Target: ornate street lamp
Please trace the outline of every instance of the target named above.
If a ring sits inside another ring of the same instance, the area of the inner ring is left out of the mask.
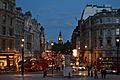
[[[117,53],[117,74],[119,74],[119,60],[118,62],[119,56],[119,46],[120,40],[118,36],[116,39],[116,41]]]
[[[21,65],[22,72],[22,76],[24,76],[24,39],[22,39],[21,42],[22,54],[22,67]]]

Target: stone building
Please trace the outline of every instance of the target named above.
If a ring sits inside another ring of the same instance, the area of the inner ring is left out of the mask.
[[[15,12],[15,7],[16,5],[15,0],[0,0],[0,69],[1,67],[3,68],[7,68],[5,67],[9,68],[14,65],[14,61],[15,49],[15,23],[16,19]]]
[[[83,50],[84,54],[84,59],[86,59],[88,63],[97,64],[97,62],[98,58],[103,57],[108,57],[117,56],[116,49],[117,51],[116,41],[116,37],[120,36],[120,35],[117,35],[116,32],[119,33],[120,25],[120,19],[119,10],[107,11],[106,9],[105,11],[103,10],[102,12],[98,13],[93,16],[89,17],[83,22],[83,26],[81,28],[81,49]],[[84,47],[87,46],[86,48]]]
[[[120,10],[118,9],[111,9],[113,8],[109,9],[107,8],[106,10],[105,8],[101,10],[101,11],[87,17],[85,19],[81,18],[81,21],[79,25],[78,25],[80,28],[80,36],[76,36],[76,37],[80,37],[80,55],[81,53],[83,57],[82,58],[83,61],[82,62],[87,64],[88,65],[97,65],[97,63],[99,59],[99,58],[104,57],[114,57],[116,56],[117,58],[117,53],[116,38],[120,36],[119,31],[120,33],[120,14],[119,16]]]
[[[40,28],[41,33],[40,31],[40,59],[42,57],[42,53],[45,52],[45,43],[46,45],[45,40],[45,31],[42,25]]]
[[[16,35],[15,44],[16,52],[21,52],[21,41],[24,37],[24,15],[21,8],[19,7],[17,7],[16,10],[16,21],[15,34]]]
[[[15,67],[12,67],[18,64],[18,63],[21,59],[22,49],[21,47],[22,41],[20,40],[24,39],[24,59],[29,58],[35,57],[36,58],[40,58],[41,52],[45,51],[45,43],[44,28],[38,23],[36,19],[32,19],[32,15],[30,11],[26,12],[25,15],[22,11],[22,8],[18,7],[16,7],[16,0],[0,0],[0,69],[10,69]]]
[[[32,55],[32,47],[33,49],[32,45],[33,39],[32,26],[33,28],[32,21],[32,15],[30,11],[29,11],[25,13],[24,16],[25,20],[24,33],[24,41],[25,39],[24,46],[25,44],[24,49],[24,53],[25,55],[23,56],[27,57],[31,57]]]
[[[36,58],[40,58],[40,48],[41,50],[40,43],[40,39],[41,37],[40,36],[41,32],[40,27],[41,27],[40,23],[38,23],[36,19],[32,19],[32,33],[34,36],[33,37],[32,50],[32,55],[33,53],[32,57],[33,56]]]

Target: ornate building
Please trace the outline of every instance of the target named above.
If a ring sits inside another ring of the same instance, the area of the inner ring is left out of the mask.
[[[118,34],[120,31],[120,14],[119,16],[120,10],[118,9],[113,9],[109,7],[109,9],[104,8],[104,5],[102,8],[104,9],[100,9],[100,11],[94,14],[87,16],[89,17],[83,17],[86,19],[81,18],[80,23],[78,26],[80,27],[80,36],[76,36],[76,37],[80,37],[80,54],[82,54],[83,58],[83,63],[87,63],[89,65],[96,65],[98,61],[99,58],[104,57],[114,57],[116,56],[117,58],[117,50],[116,41],[116,37],[119,37],[120,35],[120,33],[118,36]]]
[[[14,63],[14,57],[15,53],[14,49],[15,51],[15,24],[16,18],[15,13],[15,9],[16,3],[15,5],[15,0],[0,0],[0,68],[4,66],[8,67],[9,69],[11,65],[12,67]]]
[[[16,66],[21,59],[21,45],[22,41],[20,40],[24,39],[24,59],[28,58],[26,57],[32,58],[30,57],[40,58],[41,53],[40,52],[44,51],[45,46],[45,42],[44,29],[37,21],[36,19],[32,19],[32,15],[29,11],[24,14],[22,13],[22,9],[19,7],[16,8],[15,0],[0,0],[0,69],[8,69],[15,68],[12,66]]]
[[[19,52],[17,53],[21,52],[21,41],[24,37],[24,14],[22,13],[22,9],[19,7],[17,7],[16,10],[16,21],[15,34],[16,35],[15,44],[16,52]]]
[[[40,28],[41,33],[40,31],[40,57],[42,57],[42,55],[41,55],[44,51],[45,53],[45,31],[42,25]]]

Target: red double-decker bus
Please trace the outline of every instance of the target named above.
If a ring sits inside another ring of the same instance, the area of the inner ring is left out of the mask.
[[[99,67],[99,69],[106,68],[107,73],[117,73],[117,71],[120,71],[120,57],[100,57],[98,61],[98,64],[97,64]]]
[[[29,59],[24,62],[24,67],[25,71],[37,71],[42,70],[48,68],[48,61],[43,59],[35,60],[37,59]],[[21,65],[21,62],[18,64]]]

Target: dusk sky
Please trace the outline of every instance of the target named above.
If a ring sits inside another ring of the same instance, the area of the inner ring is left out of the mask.
[[[57,42],[57,38],[60,31],[62,32],[63,40],[63,42],[67,42],[66,41],[71,39],[71,37],[72,33],[75,28],[77,24],[77,19],[78,21],[81,17],[81,14],[83,10],[87,4],[94,4],[101,5],[105,4],[110,5],[114,8],[120,8],[120,0],[16,0],[16,5],[17,7],[21,7],[23,9],[23,13],[27,11],[31,11],[33,18],[34,18],[38,19],[38,23],[39,21],[40,23],[45,29],[45,35],[47,40],[51,40]]]

